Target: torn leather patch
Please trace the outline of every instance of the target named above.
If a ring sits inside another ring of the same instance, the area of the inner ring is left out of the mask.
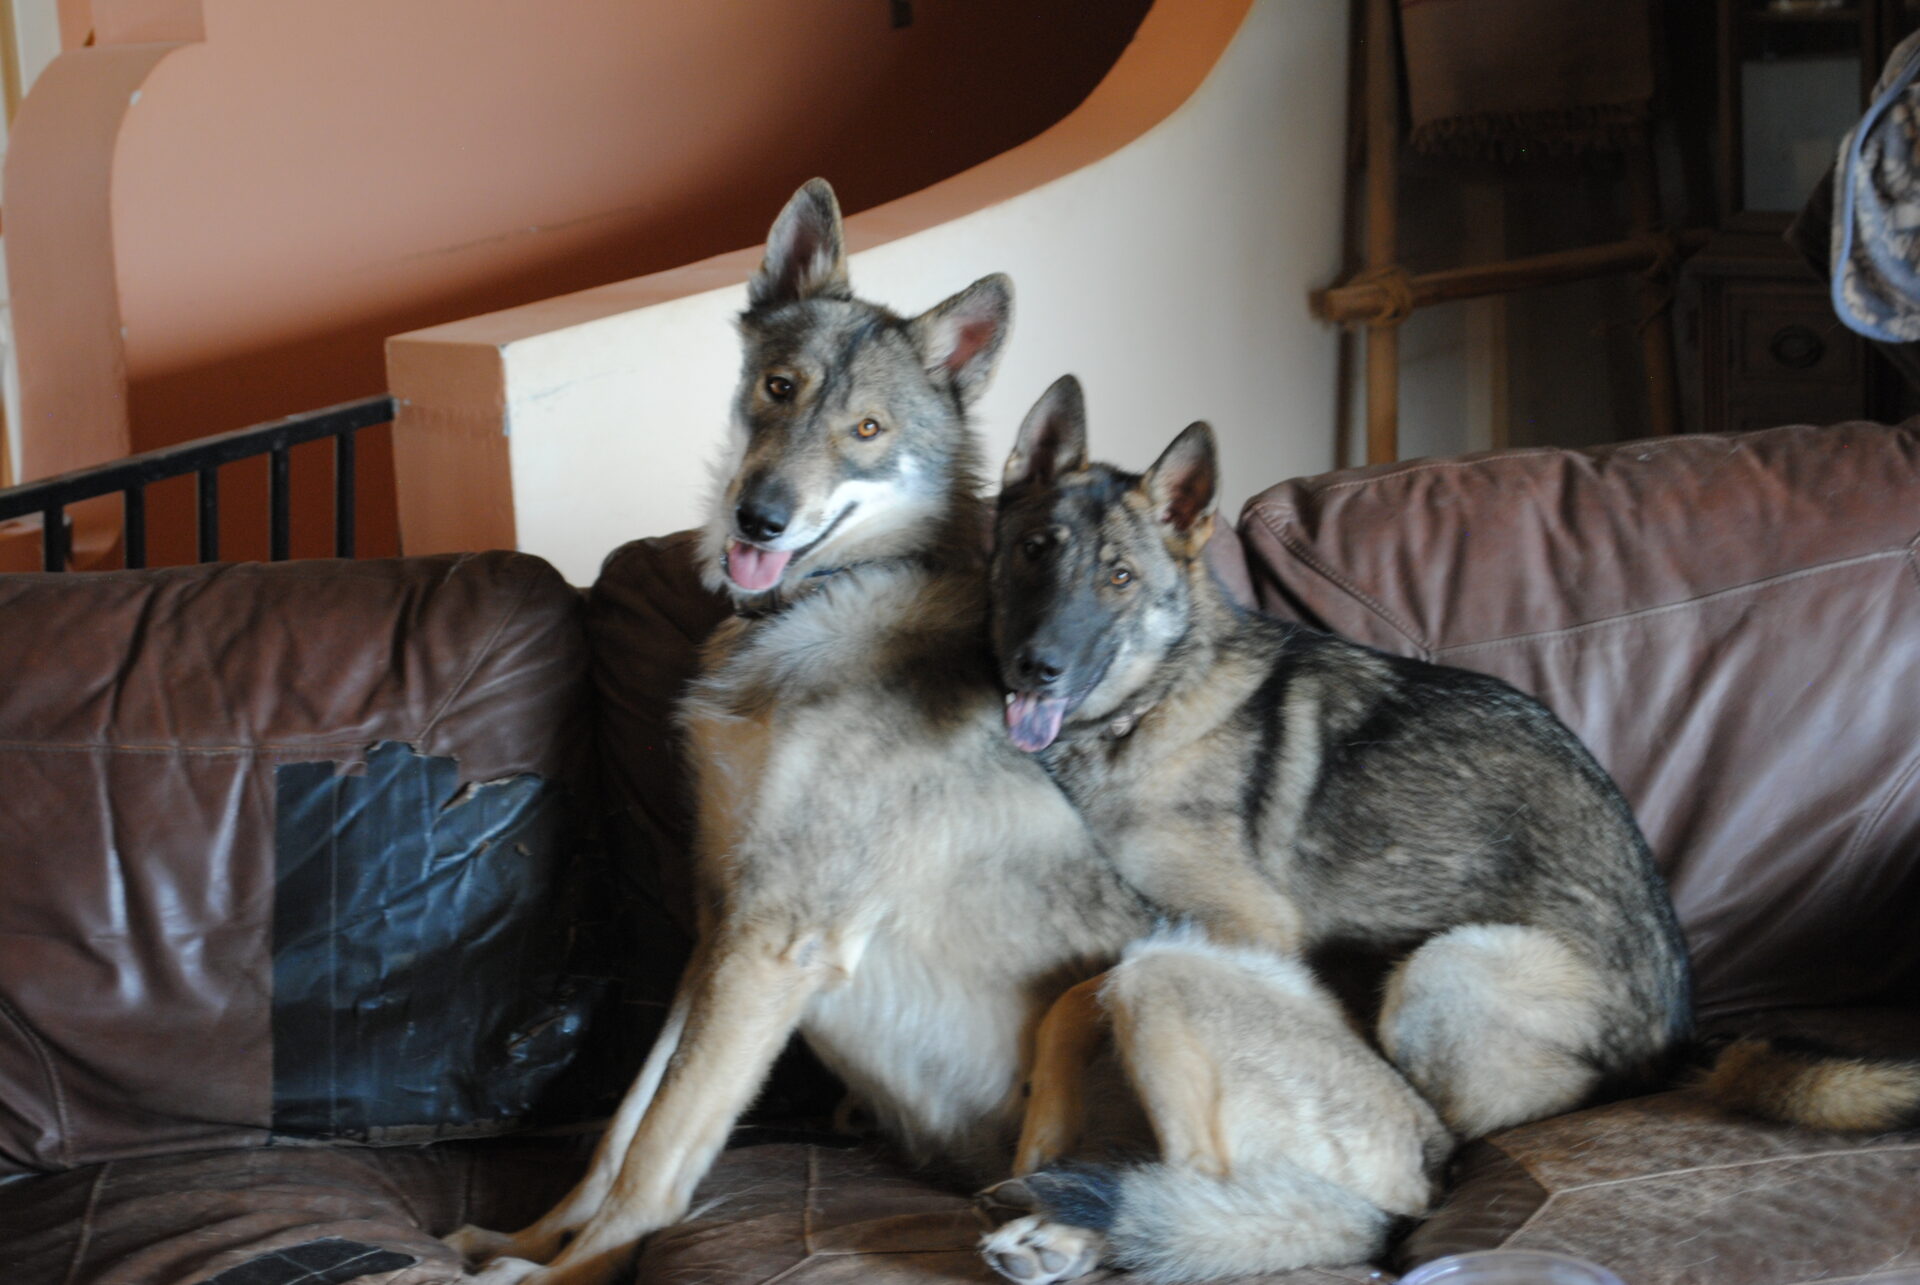
[[[563,789],[531,774],[476,786],[463,784],[454,758],[421,756],[405,744],[385,742],[369,751],[363,772],[343,775],[334,762],[292,763],[276,770],[276,882],[273,921],[273,1130],[298,1137],[400,1142],[501,1131],[524,1120],[579,1046],[594,998],[593,986],[567,976],[570,916],[559,892],[573,857],[573,831]]]

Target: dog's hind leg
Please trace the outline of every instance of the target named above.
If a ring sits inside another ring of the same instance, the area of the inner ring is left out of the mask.
[[[1428,940],[1394,970],[1388,980],[1378,1028],[1381,1047],[1459,1137],[1471,1138],[1575,1108],[1596,1087],[1602,1075],[1594,1056],[1606,1034],[1606,1012],[1614,991],[1601,971],[1550,931],[1530,926],[1478,924],[1456,928]]]
[[[1015,1154],[1013,1177],[984,1189],[974,1198],[983,1210],[999,1216],[1032,1210],[1033,1200],[1020,1177],[1052,1165],[1079,1146],[1086,1132],[1087,1084],[1095,1058],[1107,1034],[1108,1022],[1097,993],[1108,975],[1104,973],[1070,987],[1050,1007],[1036,1028],[1033,1058],[1027,1082],[1028,1097]]]
[[[1159,936],[1130,950],[1100,993],[1120,1059],[1151,1120],[1162,1156],[1153,1164],[1055,1166],[1020,1180],[1036,1211],[984,1237],[981,1251],[997,1272],[1024,1285],[1053,1285],[1106,1263],[1157,1281],[1210,1279],[1364,1260],[1380,1248],[1393,1212],[1422,1213],[1430,1195],[1429,1172],[1444,1155],[1445,1130],[1402,1079],[1352,1031],[1334,1000],[1298,961],[1216,948],[1194,933]]]
[[[1102,974],[1071,987],[1050,1008],[1037,1028],[1028,1099],[1016,1153],[1014,1174],[1030,1173],[1052,1163],[1077,1146],[1085,1129],[1085,1083],[1095,1055],[1105,1034],[1106,1022],[1097,994],[1107,975]]]
[[[1152,1124],[1162,1160],[1170,1165],[1219,1178],[1229,1176],[1233,1163],[1226,1125],[1217,1058],[1229,1050],[1210,1048],[1202,1033],[1179,1014],[1160,1011],[1160,1005],[1132,1003],[1126,990],[1116,985],[1110,999],[1117,1049]]]
[[[562,1199],[535,1222],[516,1233],[500,1233],[468,1224],[443,1238],[473,1268],[500,1257],[546,1263],[559,1252],[567,1237],[584,1225],[604,1201],[641,1120],[656,1093],[686,1025],[692,987],[684,980],[647,1058],[598,1143],[586,1173]],[[690,980],[701,967],[697,949],[683,976]]]
[[[657,1093],[641,1118],[602,1203],[549,1266],[522,1278],[529,1285],[609,1285],[625,1270],[641,1238],[681,1217],[737,1118],[751,1102],[810,1000],[825,986],[851,973],[859,947],[821,931],[780,933],[747,930],[728,933],[710,947],[710,965],[689,976],[688,1014],[679,1047],[668,1061]]]

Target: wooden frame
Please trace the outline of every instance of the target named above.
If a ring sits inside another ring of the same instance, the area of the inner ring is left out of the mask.
[[[1718,0],[1716,18],[1718,195],[1722,229],[1778,237],[1792,221],[1793,212],[1749,210],[1745,206],[1745,170],[1742,139],[1743,98],[1739,33],[1742,23],[1800,23],[1854,27],[1858,33],[1860,58],[1860,100],[1866,103],[1894,44],[1898,24],[1893,12],[1893,0],[1853,0],[1832,12],[1786,17],[1757,12],[1740,13],[1751,0]]]

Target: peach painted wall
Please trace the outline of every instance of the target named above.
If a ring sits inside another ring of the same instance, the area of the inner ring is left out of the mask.
[[[381,390],[386,335],[680,264],[757,240],[769,209],[812,173],[833,173],[849,210],[864,209],[926,186],[1033,136],[1077,105],[1126,45],[1149,0],[912,0],[913,24],[895,30],[889,0],[567,0],[327,0],[92,0],[95,46],[62,54],[22,106],[6,177],[6,229],[22,364],[23,474],[30,478]],[[362,464],[363,553],[394,547],[393,502],[385,430],[373,430]],[[264,475],[222,474],[230,557],[263,554],[261,526],[233,512],[260,502]],[[190,557],[185,486],[154,496],[156,561]],[[297,504],[296,555],[326,552],[327,504]],[[296,456],[296,476],[324,494],[325,464]]]
[[[1087,384],[1095,453],[1144,468],[1186,422],[1206,417],[1219,435],[1224,469],[1221,509],[1230,519],[1250,493],[1280,479],[1333,466],[1337,333],[1308,314],[1306,294],[1338,273],[1341,243],[1348,11],[1344,0],[1159,0],[1112,71],[1078,109],[1040,136],[944,182],[847,219],[852,279],[862,293],[913,314],[989,271],[1007,271],[1015,283],[1014,321],[998,374],[975,410],[995,474],[1024,411],[1055,377],[1072,370]],[[605,555],[622,542],[701,521],[738,371],[737,317],[764,230],[737,251],[663,272],[403,335],[388,343],[392,387],[404,400],[396,432],[403,524],[415,550],[513,546],[547,557],[574,583],[591,584]],[[457,494],[436,485],[457,461],[464,477]],[[757,212],[764,227],[782,203],[774,199]]]

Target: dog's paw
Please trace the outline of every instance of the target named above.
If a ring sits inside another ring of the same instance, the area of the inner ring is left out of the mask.
[[[513,1235],[467,1224],[442,1237],[443,1242],[453,1249],[468,1267],[479,1267],[504,1253],[514,1240]]]
[[[1029,1216],[1012,1221],[982,1238],[980,1250],[987,1263],[1002,1276],[1021,1285],[1048,1285],[1077,1279],[1097,1269],[1106,1244],[1101,1233],[1047,1220],[1040,1216]]]
[[[518,1258],[503,1256],[494,1258],[473,1278],[478,1285],[519,1285],[544,1270],[542,1265]]]
[[[1039,1202],[1023,1178],[1007,1179],[978,1191],[972,1199],[976,1207],[997,1224],[1010,1219],[1035,1212],[1039,1207]]]

